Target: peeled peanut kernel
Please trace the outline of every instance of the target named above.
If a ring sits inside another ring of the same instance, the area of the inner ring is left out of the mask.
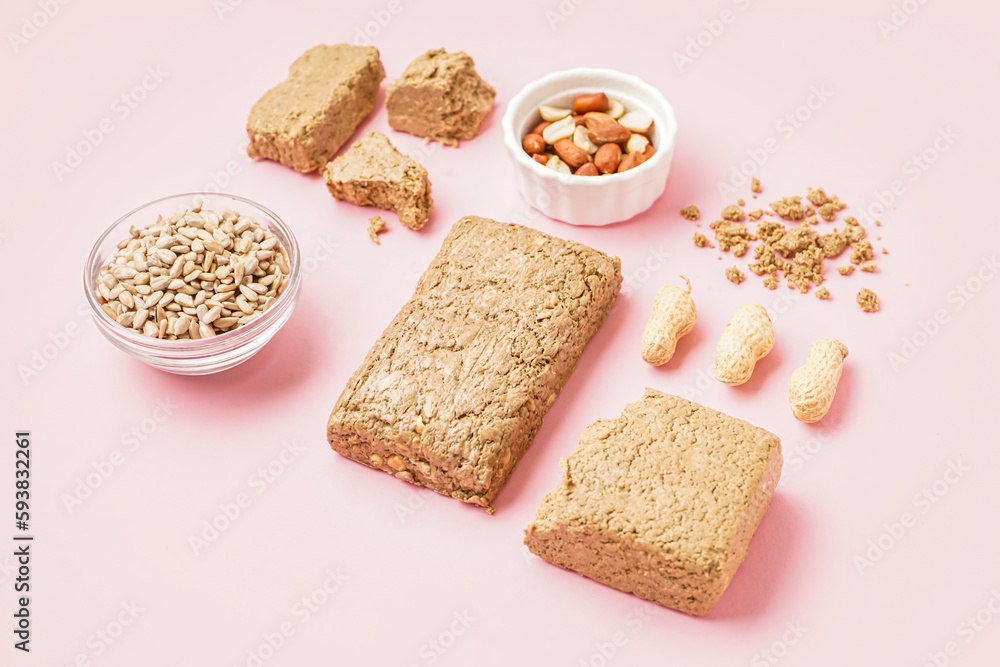
[[[625,143],[631,135],[630,131],[606,114],[599,112],[590,112],[585,115],[585,122],[590,140],[598,144],[613,143]]]
[[[594,164],[602,174],[615,173],[618,169],[622,152],[619,145],[612,143],[608,143],[599,147],[594,156]]]
[[[579,176],[596,176],[600,175],[600,172],[593,162],[588,162],[577,169],[574,173]]]
[[[571,174],[573,172],[566,163],[556,155],[551,157],[545,165],[548,168],[561,173]]]
[[[539,108],[539,112],[543,120],[553,122],[560,120],[571,114],[573,110],[552,106],[544,105]]]
[[[544,138],[538,134],[531,133],[526,135],[522,141],[522,148],[529,154],[535,154],[544,152],[546,145]]]
[[[400,471],[404,470],[406,466],[402,458],[395,454],[391,454],[386,460],[387,465],[395,470]]]
[[[553,148],[558,156],[572,169],[576,169],[589,161],[589,154],[580,148],[570,139],[562,139],[554,143]]]
[[[609,97],[608,104],[608,108],[606,112],[612,119],[619,119],[624,113],[624,105],[618,100]]]
[[[647,133],[650,129],[653,123],[653,119],[649,114],[643,111],[630,111],[619,118],[618,122],[631,131],[639,133]]]
[[[531,133],[542,135],[545,129],[553,123],[547,121],[543,121],[532,129]]]
[[[630,170],[640,165],[642,161],[641,154],[639,153],[628,153],[622,160],[618,167],[617,172],[620,173]]]
[[[598,150],[598,146],[591,141],[587,135],[587,129],[583,126],[577,126],[574,132],[573,139],[574,144],[592,156]]]
[[[572,137],[576,126],[572,117],[566,116],[561,120],[554,122],[543,130],[542,135],[545,141],[550,144],[555,144],[556,141]]]
[[[644,135],[633,133],[626,143],[625,149],[626,153],[643,153],[650,142]]]
[[[606,111],[608,107],[608,99],[605,93],[601,93],[578,95],[573,102],[573,110],[575,113],[582,114],[595,111],[600,112]]]
[[[535,161],[544,166],[546,166],[549,159],[553,156],[547,154],[541,153],[537,153],[531,156]]]

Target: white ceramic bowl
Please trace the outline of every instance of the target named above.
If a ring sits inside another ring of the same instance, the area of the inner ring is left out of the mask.
[[[516,187],[529,203],[551,218],[577,225],[604,225],[626,220],[649,208],[664,190],[675,145],[677,125],[673,109],[660,92],[636,77],[608,69],[579,68],[550,74],[528,85],[509,102],[502,121],[505,144],[514,166]],[[570,107],[577,94],[602,92],[621,101],[627,110],[646,110],[654,119],[653,135],[649,138],[657,151],[648,161],[627,172],[590,177],[559,173],[536,162],[522,149],[522,139],[541,119],[537,108],[543,105]]]
[[[288,320],[296,304],[300,290],[299,249],[292,230],[275,214],[263,206],[247,199],[233,195],[214,193],[198,192],[165,197],[141,206],[126,214],[107,229],[92,249],[83,275],[83,286],[95,323],[102,334],[118,348],[157,369],[184,375],[203,375],[229,369],[245,361],[259,351]],[[95,296],[95,287],[101,270],[115,253],[119,241],[128,237],[131,225],[140,228],[153,224],[158,216],[185,210],[199,202],[205,210],[230,209],[251,216],[262,226],[275,234],[286,251],[291,272],[283,293],[263,315],[250,323],[214,337],[195,340],[161,340],[142,335],[115,322],[101,308]]]

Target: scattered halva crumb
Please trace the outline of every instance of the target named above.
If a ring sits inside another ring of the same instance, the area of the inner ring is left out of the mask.
[[[745,279],[745,274],[737,266],[725,268],[725,275],[728,280],[734,284],[741,284]]]
[[[879,308],[878,299],[876,294],[872,291],[866,288],[862,288],[858,293],[857,298],[857,302],[864,312],[876,312]]]
[[[737,205],[729,205],[722,210],[721,217],[726,220],[737,222],[743,218],[744,214],[742,210]]]
[[[831,297],[829,290],[825,287],[821,287],[816,291],[815,295],[818,299],[823,300],[829,300]]]
[[[761,188],[760,181],[756,178],[751,178],[751,190],[753,193],[757,193],[761,192]]]
[[[700,212],[696,205],[691,205],[680,210],[682,216],[686,219],[690,221],[695,221],[700,219]]]
[[[701,248],[708,247],[714,248],[715,247],[704,234],[700,233],[695,233],[693,239],[694,245]]]
[[[843,276],[847,276],[850,275],[854,272],[855,268],[853,265],[849,265],[845,266],[841,266],[837,268],[838,272]]]
[[[770,205],[775,214],[784,219],[793,220],[803,220],[805,216],[803,209],[800,202],[801,197],[787,197],[771,203]]]
[[[372,241],[380,245],[380,241],[377,235],[385,230],[386,222],[379,216],[375,216],[370,219],[367,229],[367,232]]]

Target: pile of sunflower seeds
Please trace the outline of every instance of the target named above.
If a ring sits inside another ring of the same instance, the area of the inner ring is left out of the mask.
[[[159,217],[155,223],[143,229],[130,228],[130,237],[118,243],[118,250],[107,266],[102,268],[96,286],[96,295],[103,311],[120,324],[147,336],[168,340],[209,338],[249,323],[267,311],[281,295],[289,278],[288,258],[277,237],[250,217],[231,210],[204,211],[198,205],[186,211]]]

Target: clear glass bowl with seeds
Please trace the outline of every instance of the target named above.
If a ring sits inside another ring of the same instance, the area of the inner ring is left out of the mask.
[[[159,369],[177,374],[198,375],[222,371],[244,362],[263,347],[290,317],[300,292],[299,250],[293,233],[279,217],[261,205],[236,195],[209,193],[187,193],[154,200],[127,213],[104,232],[91,251],[84,273],[84,287],[98,330],[118,348]]]

